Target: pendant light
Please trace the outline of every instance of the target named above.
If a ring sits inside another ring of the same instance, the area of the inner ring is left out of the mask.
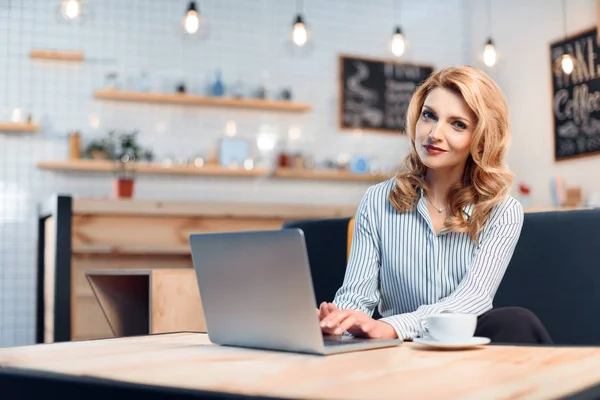
[[[183,28],[188,34],[193,35],[198,31],[200,23],[200,19],[199,14],[197,10],[196,1],[190,1],[187,11],[182,21]]]
[[[557,60],[557,63],[560,63],[560,67],[565,74],[569,75],[573,72],[575,65],[575,60],[565,49],[565,53]],[[566,4],[565,0],[562,1],[563,11],[563,29],[565,40],[567,37],[567,15]]]
[[[305,45],[308,40],[308,32],[304,23],[302,15],[298,14],[294,23],[292,35],[292,40],[294,44],[300,47]]]
[[[400,57],[404,54],[405,50],[405,43],[401,28],[400,26],[397,26],[395,30],[390,44],[391,51],[395,57]]]
[[[574,69],[574,61],[573,57],[569,54],[568,53],[563,55],[560,59],[561,67],[564,73],[568,75],[571,74]]]
[[[485,45],[484,50],[483,56],[484,62],[488,67],[492,67],[495,65],[497,58],[495,47],[491,38],[488,38],[488,40]]]
[[[88,6],[86,2],[81,0],[61,0],[58,5],[56,13],[56,16],[59,22],[76,23],[81,21],[89,17],[89,13]]]
[[[390,41],[390,50],[395,57],[400,57],[405,54],[406,45],[401,26],[397,25],[394,30],[394,32]],[[400,19],[396,16],[399,12],[395,3],[394,4],[394,18],[397,22]]]
[[[297,14],[294,21],[293,26],[291,37],[292,42],[295,46],[302,47],[306,45],[310,38],[310,34],[306,26],[302,12],[303,9],[302,4],[302,0],[297,0]]]
[[[81,15],[81,2],[77,0],[65,0],[61,2],[61,14],[64,19],[69,20],[73,20],[77,18]]]
[[[208,21],[204,17],[200,11],[199,1],[191,0],[188,4],[187,8],[181,22],[181,26],[184,37],[190,40],[195,38],[202,40],[208,37],[209,31]]]
[[[283,45],[287,53],[292,56],[301,58],[306,57],[313,53],[315,48],[314,38],[306,23],[305,15],[302,0],[296,0],[296,13],[293,20],[291,29],[287,35],[285,36]]]
[[[487,0],[487,4],[488,24],[490,35],[488,38],[484,47],[483,58],[484,64],[489,67],[493,67],[496,63],[497,59],[497,55],[496,51],[495,46],[492,39],[492,17],[491,4],[491,0]]]

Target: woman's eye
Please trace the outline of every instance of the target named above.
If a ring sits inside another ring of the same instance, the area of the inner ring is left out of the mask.
[[[435,117],[434,114],[429,111],[423,111],[422,114],[423,119],[427,120],[436,118]]]
[[[466,129],[467,127],[463,122],[459,121],[455,121],[453,124],[456,128],[461,129]]]

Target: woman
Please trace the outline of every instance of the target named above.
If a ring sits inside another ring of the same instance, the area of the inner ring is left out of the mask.
[[[507,104],[499,88],[494,81],[481,71],[469,66],[444,68],[431,76],[415,91],[407,112],[407,132],[411,139],[412,150],[405,161],[406,171],[389,180],[369,188],[360,203],[355,218],[352,247],[343,284],[332,303],[323,303],[318,310],[323,333],[337,335],[347,332],[356,336],[411,339],[422,335],[424,328],[421,322],[426,316],[444,312],[475,314],[479,316],[476,336],[488,337],[495,342],[552,343],[542,323],[529,311],[521,308],[492,309],[492,301],[515,249],[523,224],[523,210],[521,204],[508,194],[513,176],[502,163],[509,141]],[[371,318],[376,306],[383,317],[377,321]]]

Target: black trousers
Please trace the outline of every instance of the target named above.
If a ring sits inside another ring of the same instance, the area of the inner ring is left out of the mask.
[[[546,328],[534,313],[527,309],[519,307],[502,307],[493,309],[479,316],[475,336],[489,337],[493,343],[536,344],[554,344]]]

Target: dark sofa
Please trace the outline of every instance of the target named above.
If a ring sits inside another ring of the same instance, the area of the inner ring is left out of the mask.
[[[527,308],[534,312],[546,326],[556,344],[579,345],[599,345],[600,339],[600,257],[596,257],[600,252],[600,209],[587,210],[559,211],[526,213],[520,238],[507,271],[494,300],[494,307],[519,306]],[[323,301],[331,301],[343,280],[346,266],[348,217],[334,219],[291,221],[284,223],[283,228],[301,228],[305,236],[317,304]]]

